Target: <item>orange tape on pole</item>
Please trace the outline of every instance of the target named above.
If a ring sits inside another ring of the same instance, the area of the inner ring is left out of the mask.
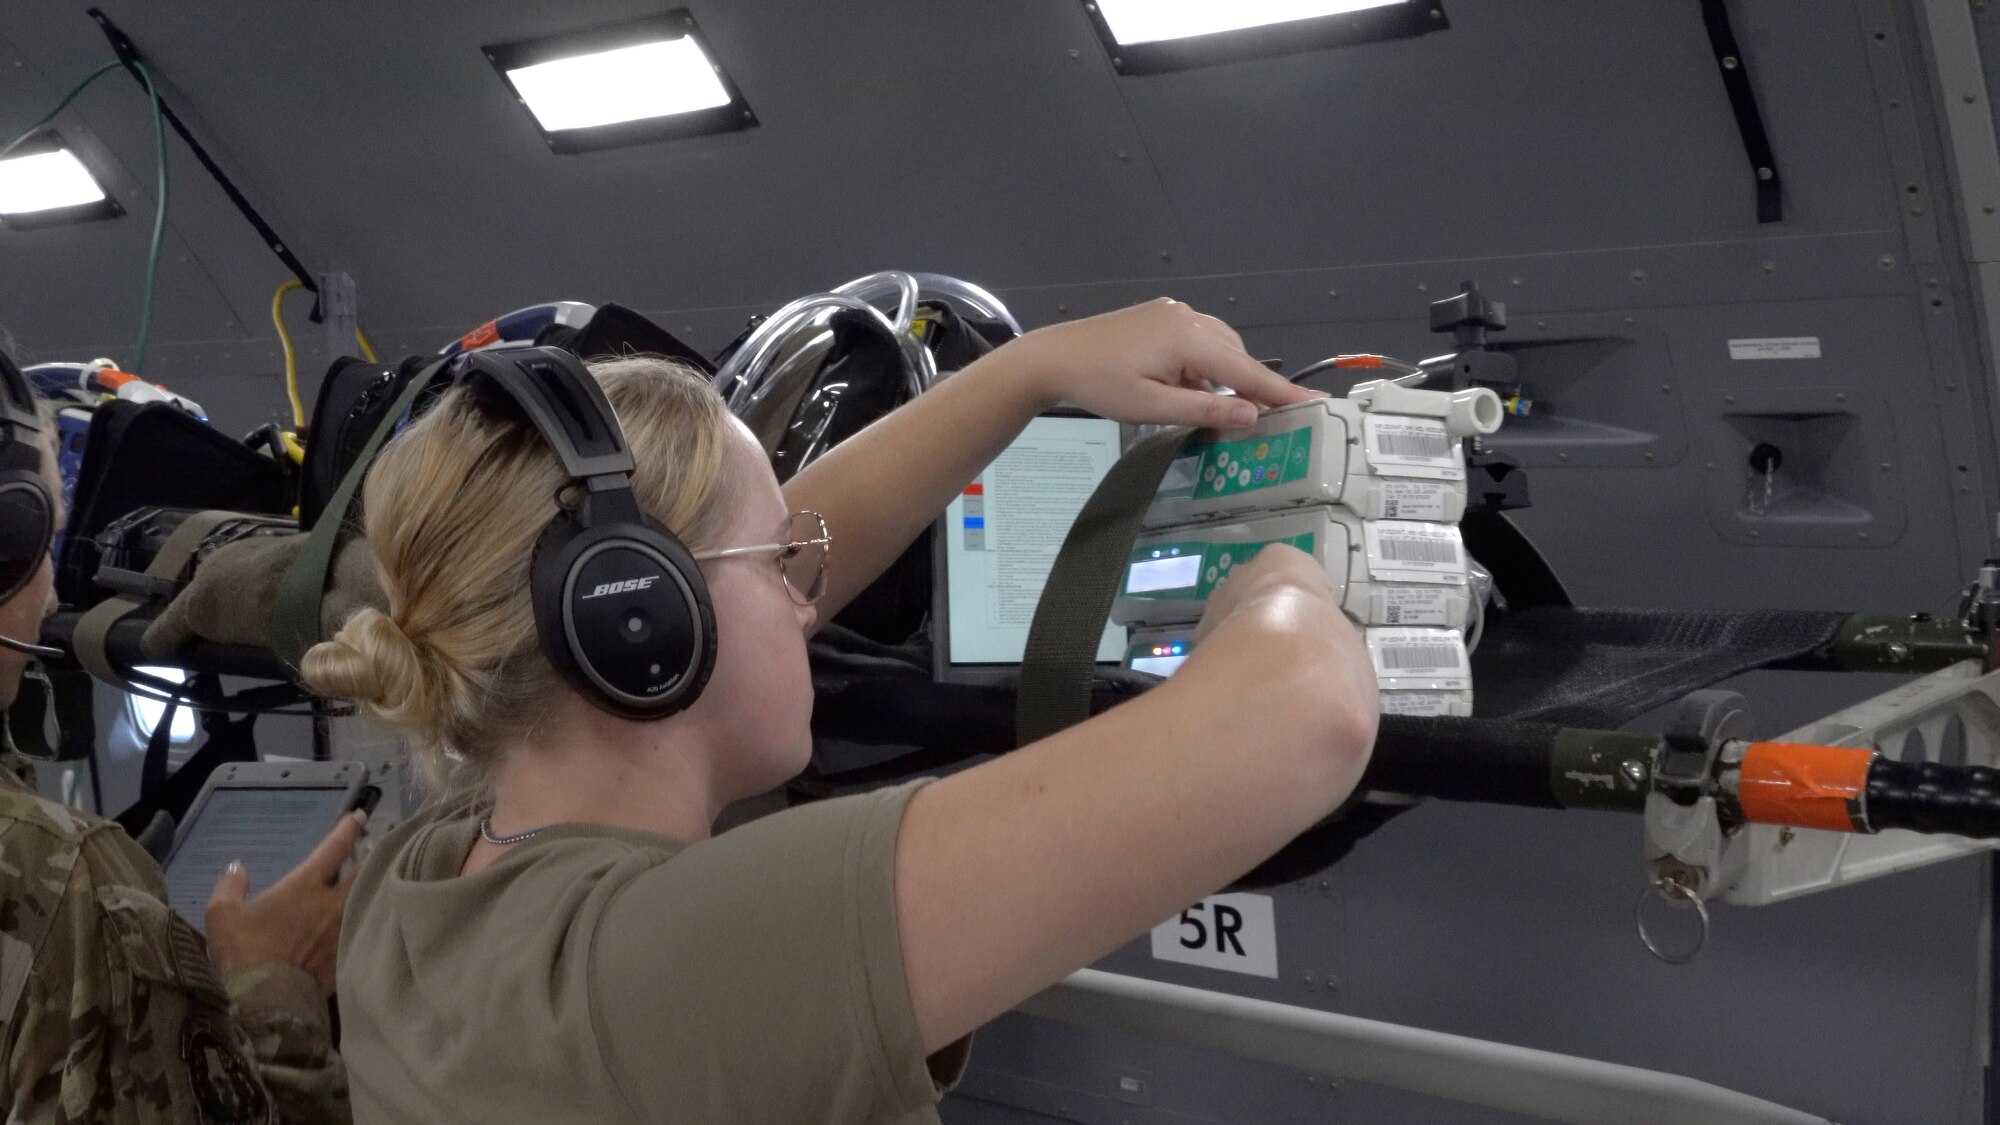
[[[1857,831],[1856,817],[1874,755],[1872,750],[1766,742],[1751,745],[1740,767],[1738,796],[1742,812],[1749,821],[1848,832]]]

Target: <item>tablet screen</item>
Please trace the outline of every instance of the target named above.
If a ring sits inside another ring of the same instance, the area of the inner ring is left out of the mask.
[[[250,874],[250,896],[263,892],[304,859],[331,828],[353,790],[346,788],[228,788],[213,789],[169,861],[166,871],[170,905],[198,930],[205,930],[205,909],[215,884],[232,860],[242,860]]]

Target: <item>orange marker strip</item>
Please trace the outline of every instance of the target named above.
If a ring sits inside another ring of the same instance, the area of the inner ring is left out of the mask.
[[[1750,746],[1740,768],[1738,797],[1743,814],[1749,821],[1848,832],[1857,830],[1853,814],[1866,787],[1867,772],[1875,754],[1871,750],[1800,744],[1765,742]]]
[[[460,341],[461,350],[470,351],[500,339],[496,320],[488,322],[470,331]]]

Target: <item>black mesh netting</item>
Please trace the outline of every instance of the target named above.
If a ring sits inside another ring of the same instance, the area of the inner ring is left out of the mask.
[[[1803,611],[1759,611],[1735,613],[1540,607],[1493,616],[1473,661],[1476,712],[1480,717],[1528,719],[1579,727],[1615,729],[1641,714],[1744,672],[1804,656],[1830,644],[1847,614]]]

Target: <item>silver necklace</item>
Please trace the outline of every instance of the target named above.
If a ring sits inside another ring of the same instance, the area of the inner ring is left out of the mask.
[[[560,825],[556,824],[546,825],[522,832],[504,836],[497,835],[491,830],[490,815],[481,820],[479,827],[482,838],[491,845],[504,846],[527,840]]]

